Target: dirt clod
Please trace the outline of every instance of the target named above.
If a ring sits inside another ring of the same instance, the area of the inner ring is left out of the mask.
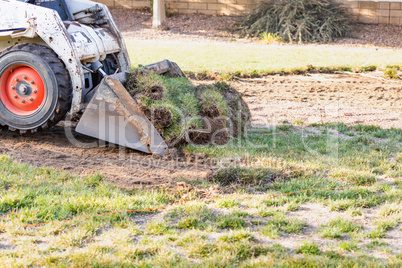
[[[151,100],[160,100],[164,97],[166,89],[159,83],[153,79],[152,80],[151,72],[145,69],[137,69],[130,74],[127,81],[126,81],[125,85],[129,93],[136,98],[139,99],[142,97],[145,97]]]
[[[215,117],[220,116],[220,113],[218,108],[217,105],[213,104],[213,105],[207,107],[203,107],[201,110],[201,114],[205,116],[212,117],[212,118]]]
[[[172,113],[168,110],[164,108],[155,108],[153,112],[153,124],[158,128],[166,128],[170,126],[173,122],[173,117]]]
[[[229,130],[226,126],[227,124],[227,120],[218,118],[204,117],[203,120],[203,130],[195,130],[191,132],[189,136],[191,141],[196,144],[200,144],[204,145],[208,144],[215,145],[223,145],[227,143],[230,136]]]
[[[154,100],[159,100],[163,98],[164,94],[164,88],[162,86],[158,85],[152,85],[146,93],[146,96],[151,99]]]

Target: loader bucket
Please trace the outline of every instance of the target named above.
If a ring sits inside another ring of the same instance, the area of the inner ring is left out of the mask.
[[[168,146],[153,125],[148,119],[140,110],[135,102],[127,91],[119,81],[110,77],[105,77],[98,86],[95,93],[84,112],[76,128],[77,132],[116,144],[148,153],[163,155],[168,153]]]

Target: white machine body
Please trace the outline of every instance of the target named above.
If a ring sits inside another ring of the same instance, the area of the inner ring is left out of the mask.
[[[85,93],[94,87],[91,77],[92,73],[91,64],[104,62],[109,54],[116,60],[116,72],[127,72],[130,68],[130,63],[127,51],[122,37],[107,7],[102,4],[86,0],[65,0],[61,2],[67,5],[66,17],[62,19],[60,15],[56,10],[15,0],[0,0],[0,51],[12,45],[30,42],[45,45],[51,48],[65,64],[70,75],[73,87],[71,114],[73,115],[81,111]],[[50,5],[60,4],[55,0],[42,0],[41,2]]]

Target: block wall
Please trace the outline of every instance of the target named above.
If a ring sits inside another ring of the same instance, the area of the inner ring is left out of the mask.
[[[172,12],[185,13],[193,13],[212,14],[239,15],[253,9],[257,5],[259,1],[257,0],[166,0],[168,10]]]
[[[402,0],[389,1],[366,1],[344,0],[338,0],[341,2],[348,8],[354,20],[363,23],[376,23],[402,25]],[[176,12],[186,14],[196,13],[207,14],[211,14],[238,15],[251,10],[262,0],[166,0],[166,6],[170,12]],[[144,7],[150,7],[151,2],[146,0],[99,0],[97,1],[112,7],[139,8]]]
[[[389,24],[402,25],[402,2],[384,1],[345,1],[345,2],[353,16],[353,19],[359,22],[365,23],[376,24],[378,23],[383,24]]]

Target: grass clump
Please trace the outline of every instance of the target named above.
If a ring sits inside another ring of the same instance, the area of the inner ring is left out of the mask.
[[[339,243],[339,248],[345,251],[355,251],[359,250],[359,248],[355,243],[351,242],[345,242],[340,244]]]
[[[191,231],[178,241],[177,245],[185,248],[188,252],[188,256],[192,258],[203,259],[204,265],[201,267],[215,267],[216,263],[210,266],[207,262],[212,259],[218,260],[223,256],[228,261],[232,263],[259,256],[259,255],[268,253],[268,249],[261,245],[252,235],[251,231],[245,229],[227,233],[214,240],[210,239],[202,233]]]
[[[402,220],[402,215],[401,210],[402,209],[387,205],[386,203],[380,210],[380,215],[381,217],[374,222],[376,226],[376,227],[371,230],[366,236],[373,239],[382,238],[388,237],[386,233],[396,227]]]
[[[264,32],[259,35],[260,39],[259,42],[263,44],[272,45],[270,44],[281,43],[285,41],[277,34],[275,34],[267,32]]]
[[[207,241],[208,239],[207,235],[204,234],[199,231],[190,231],[184,235],[177,241],[177,245],[182,246],[186,246],[193,243],[195,241]]]
[[[302,254],[315,255],[319,255],[321,252],[318,245],[314,243],[304,242],[296,251],[296,253]]]
[[[217,250],[215,244],[208,242],[196,242],[198,243],[194,243],[190,249],[190,252],[189,257],[196,258],[201,258],[209,256]]]
[[[274,178],[279,177],[282,175],[275,171],[268,168],[247,168],[231,167],[223,168],[219,169],[211,175],[208,179],[212,182],[217,183],[222,186],[227,186],[235,184],[248,185],[257,185],[266,183],[271,182]]]
[[[331,221],[326,225],[322,226],[319,231],[325,239],[326,238],[341,238],[344,233],[348,233],[349,234],[355,232],[356,232],[362,229],[362,227],[353,223],[352,221],[346,219],[338,218]]]
[[[329,206],[331,211],[345,211],[348,209],[353,208],[356,201],[351,199],[340,199],[338,200],[330,201]]]
[[[307,223],[299,220],[295,218],[286,217],[286,216],[278,214],[277,214],[268,220],[266,226],[262,229],[261,233],[273,239],[279,238],[282,234],[283,233],[301,233],[301,232],[307,225]]]
[[[402,202],[395,202],[393,203],[386,203],[380,208],[379,215],[385,217],[391,216],[394,215],[400,215],[401,218],[402,216]]]
[[[392,216],[394,217],[388,217],[379,219],[375,222],[379,228],[385,231],[388,231],[392,229],[397,226],[397,225],[401,220],[401,218],[397,216]]]
[[[375,240],[373,241],[372,241],[368,244],[365,246],[370,249],[375,249],[388,246],[388,244],[387,243],[376,240]]]
[[[204,230],[209,228],[215,221],[216,216],[214,214],[212,210],[208,208],[205,204],[193,204],[179,207],[173,209],[165,215],[165,219],[169,221],[174,226],[180,229],[199,229]]]
[[[146,231],[148,234],[157,235],[162,235],[166,233],[169,230],[167,225],[163,222],[159,221],[151,221],[146,227]]]
[[[362,66],[358,68],[355,69],[355,72],[358,73],[371,72],[376,71],[378,67],[375,65],[370,65],[366,66]]]
[[[372,239],[376,239],[383,238],[387,237],[386,232],[387,231],[381,228],[375,228],[373,229],[365,235],[369,238]]]
[[[230,208],[237,207],[241,204],[240,203],[237,199],[233,198],[225,198],[217,201],[217,203],[218,207],[223,208]]]
[[[242,35],[249,36],[257,36],[263,33],[269,33],[276,34],[287,42],[326,42],[331,41],[336,38],[346,36],[349,32],[351,28],[349,17],[345,8],[339,2],[332,0],[270,0],[263,2],[256,8],[248,14],[243,17],[241,21],[237,23],[236,27],[238,32]]]
[[[397,79],[399,78],[398,71],[400,70],[400,66],[387,66],[387,67],[384,71],[384,75],[389,78],[392,79]]]
[[[268,249],[258,243],[249,230],[239,230],[224,234],[215,240],[208,239],[206,235],[192,231],[184,236],[177,243],[177,245],[185,248],[188,252],[188,256],[192,258],[203,259],[204,267],[215,267],[215,265],[210,266],[205,263],[208,259],[204,259],[207,258],[220,259],[221,256],[225,256],[225,259],[230,260],[230,262],[236,262],[255,257],[268,252]]]
[[[240,229],[245,227],[246,226],[246,222],[244,219],[245,213],[238,212],[234,212],[222,216],[218,219],[217,224],[218,227],[224,229]]]
[[[219,239],[222,241],[230,243],[239,242],[244,240],[247,241],[252,241],[250,242],[256,241],[256,240],[250,231],[246,230],[238,230],[222,235]]]

